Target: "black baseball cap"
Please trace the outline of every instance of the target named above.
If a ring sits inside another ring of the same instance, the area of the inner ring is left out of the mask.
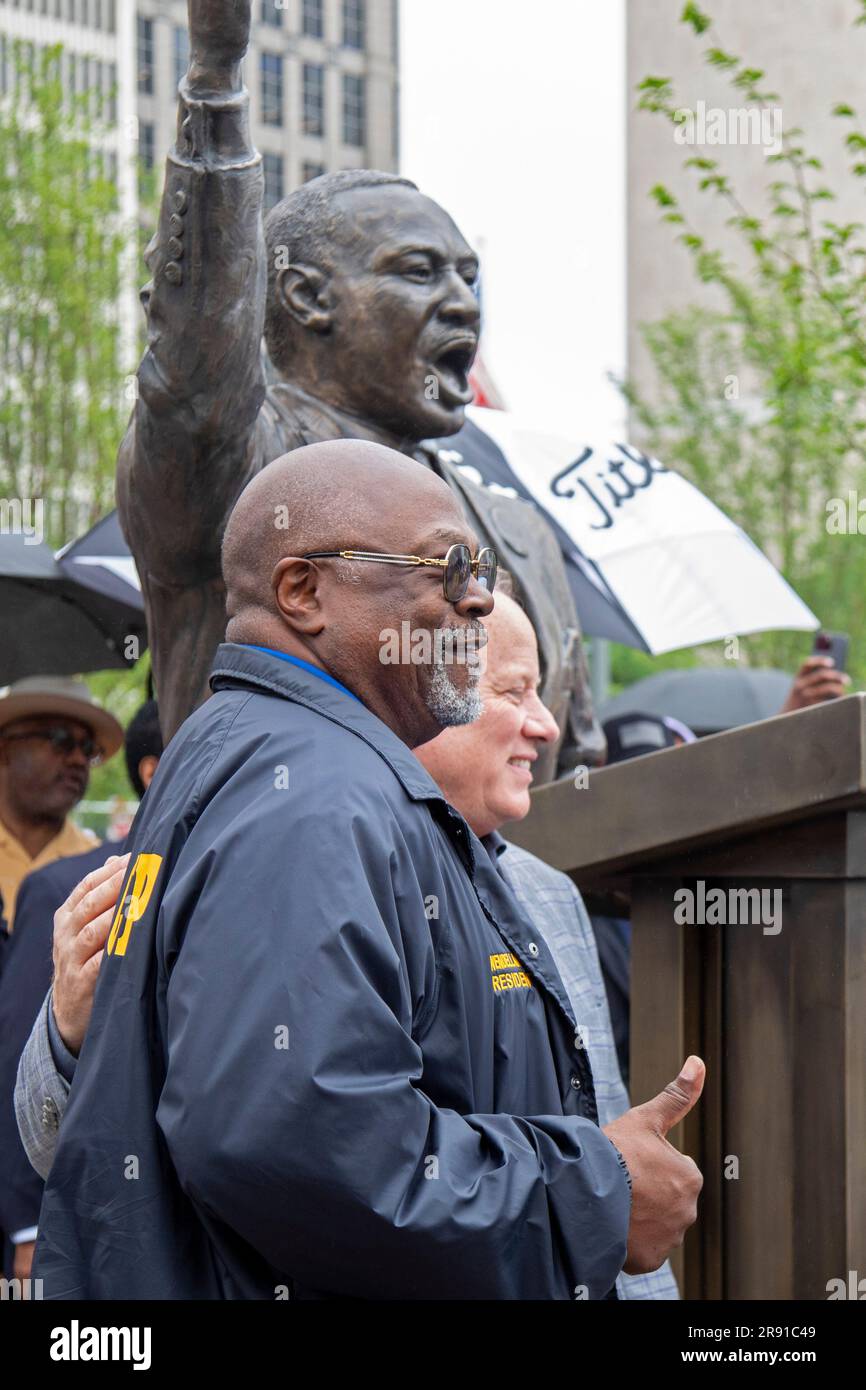
[[[637,712],[633,712],[607,720],[603,725],[608,747],[607,764],[613,764],[677,745],[675,735],[662,718],[652,714]]]

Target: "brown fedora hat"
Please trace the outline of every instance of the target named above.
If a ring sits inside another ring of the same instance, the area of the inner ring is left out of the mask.
[[[100,747],[103,757],[109,759],[123,744],[123,729],[119,722],[98,704],[84,683],[67,677],[37,676],[19,680],[0,693],[0,731],[14,721],[34,716],[48,716],[67,717],[87,726]]]

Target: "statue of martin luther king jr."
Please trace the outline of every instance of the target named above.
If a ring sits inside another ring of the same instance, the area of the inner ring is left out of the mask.
[[[147,318],[147,347],[138,372],[137,400],[118,458],[117,493],[122,527],[138,568],[146,607],[156,693],[166,741],[208,693],[208,673],[227,621],[219,551],[228,515],[246,483],[271,460],[301,445],[347,436],[381,442],[432,468],[450,485],[481,544],[493,546],[536,630],[541,658],[541,696],[560,726],[560,740],[540,750],[533,777],[537,785],[603,759],[604,741],[592,707],[579,626],[558,542],[541,513],[530,504],[477,485],[454,461],[453,435],[470,465],[473,426],[463,422],[472,393],[468,378],[479,337],[478,259],[446,212],[405,178],[364,169],[324,175],[299,188],[263,217],[263,164],[249,137],[249,102],[240,69],[250,38],[251,0],[189,0],[190,58],[178,91],[177,137],[167,163],[158,228],[145,256],[153,278],[141,293]]]

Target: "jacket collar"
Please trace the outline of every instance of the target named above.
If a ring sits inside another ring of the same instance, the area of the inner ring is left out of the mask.
[[[217,649],[209,683],[213,690],[239,685],[258,689],[303,705],[360,737],[381,756],[413,800],[438,801],[444,806],[449,805],[431,776],[403,742],[355,696],[303,668],[249,646],[235,643],[223,643]]]

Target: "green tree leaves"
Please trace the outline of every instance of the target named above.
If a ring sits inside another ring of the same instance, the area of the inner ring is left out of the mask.
[[[34,57],[31,46],[16,46],[16,99],[0,106],[0,204],[4,211],[0,232],[0,474],[4,495],[45,498],[50,540],[57,546],[112,506],[115,454],[130,404],[124,398],[119,346],[120,264],[125,231],[120,225],[117,190],[110,164],[108,129],[93,92],[72,97],[64,94],[61,50],[53,47]]]
[[[695,482],[755,539],[827,625],[852,632],[852,668],[861,681],[866,679],[866,542],[858,535],[829,536],[826,525],[828,500],[854,492],[866,498],[866,236],[862,223],[827,218],[828,204],[836,199],[801,130],[785,129],[780,150],[767,158],[766,198],[759,210],[741,204],[728,157],[691,148],[682,169],[698,191],[723,201],[731,212],[726,224],[738,235],[739,251],[730,257],[713,248],[699,218],[688,217],[675,189],[658,183],[647,191],[690,255],[695,277],[713,290],[700,304],[641,328],[657,379],[652,390],[621,382],[643,444]],[[732,89],[732,105],[766,106],[776,95],[758,90],[766,75],[713,41],[703,54],[706,65],[725,75]],[[804,651],[804,637],[768,634],[743,644],[754,661],[791,665]],[[831,110],[846,125],[842,140],[851,157],[850,177],[866,177],[866,135],[858,128],[855,108],[841,100]],[[638,86],[638,107],[676,123],[678,108],[672,80],[653,78]],[[687,4],[680,18],[699,38],[710,33],[712,17]],[[866,22],[866,0],[860,0],[859,23]]]

